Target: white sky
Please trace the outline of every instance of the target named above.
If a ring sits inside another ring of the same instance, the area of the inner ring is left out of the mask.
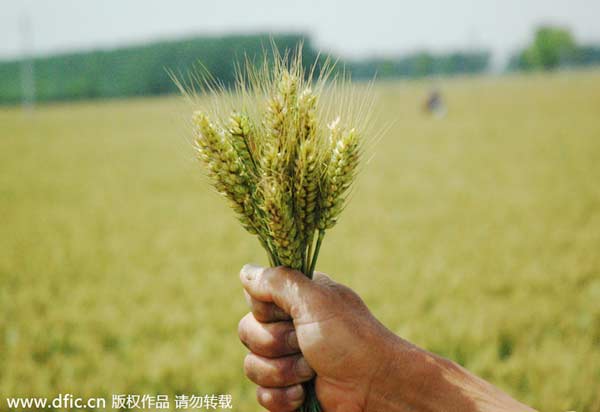
[[[300,30],[312,35],[318,47],[350,57],[367,55],[398,54],[423,48],[435,51],[476,47],[486,47],[494,52],[496,59],[504,59],[508,53],[528,41],[535,26],[542,23],[551,23],[569,26],[579,41],[600,43],[600,0],[416,0],[412,1],[394,0],[173,0],[0,0],[0,60],[20,56],[23,49],[19,27],[21,16],[28,12],[33,29],[32,49],[35,54],[113,46],[195,34],[266,31],[291,31]]]

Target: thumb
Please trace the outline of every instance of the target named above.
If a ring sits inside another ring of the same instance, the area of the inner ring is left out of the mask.
[[[282,309],[288,314],[294,318],[298,317],[298,310],[305,306],[306,302],[311,300],[319,291],[321,287],[318,282],[314,282],[299,271],[285,267],[265,268],[255,265],[247,264],[241,269],[240,276],[244,288],[250,296],[257,300],[264,302],[272,302]]]

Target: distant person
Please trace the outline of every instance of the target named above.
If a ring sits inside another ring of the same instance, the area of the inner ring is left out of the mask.
[[[442,98],[440,91],[434,88],[429,94],[424,106],[426,112],[433,115],[437,117],[444,117],[446,113],[446,107]]]
[[[239,337],[250,350],[244,362],[245,373],[258,386],[257,395],[259,403],[271,412],[293,412],[302,404],[305,395],[302,383],[316,377],[316,394],[325,412],[432,412],[529,412],[533,410],[450,360],[428,352],[395,335],[380,323],[370,312],[359,296],[349,288],[333,281],[323,273],[315,273],[314,280],[310,280],[300,272],[285,268],[263,268],[246,264],[240,274],[246,297],[252,309],[239,323]]]

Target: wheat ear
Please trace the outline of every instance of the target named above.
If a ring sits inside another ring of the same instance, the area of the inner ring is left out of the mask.
[[[245,229],[252,234],[258,234],[258,228],[254,206],[252,202],[251,193],[253,186],[244,165],[240,160],[230,141],[226,139],[223,133],[212,124],[207,116],[201,112],[196,112],[193,117],[196,146],[199,158],[204,162],[218,192],[228,198],[232,207]]]

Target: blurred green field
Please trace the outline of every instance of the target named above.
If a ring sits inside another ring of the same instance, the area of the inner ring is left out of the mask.
[[[355,289],[388,327],[409,340],[460,363],[543,411],[600,411],[600,72],[515,77],[438,80],[450,109],[445,119],[431,119],[420,111],[431,82],[378,83],[375,88],[379,118],[383,126],[390,124],[362,175],[340,224],[325,238],[319,268]],[[245,380],[241,366],[245,351],[235,333],[238,319],[247,311],[236,273],[245,262],[267,263],[257,241],[243,232],[222,200],[209,189],[188,143],[186,124],[190,109],[180,98],[46,105],[29,115],[16,108],[0,108],[0,408],[5,409],[5,396],[51,396],[67,392],[90,398],[122,393],[232,393],[235,411],[255,411],[254,387]]]

